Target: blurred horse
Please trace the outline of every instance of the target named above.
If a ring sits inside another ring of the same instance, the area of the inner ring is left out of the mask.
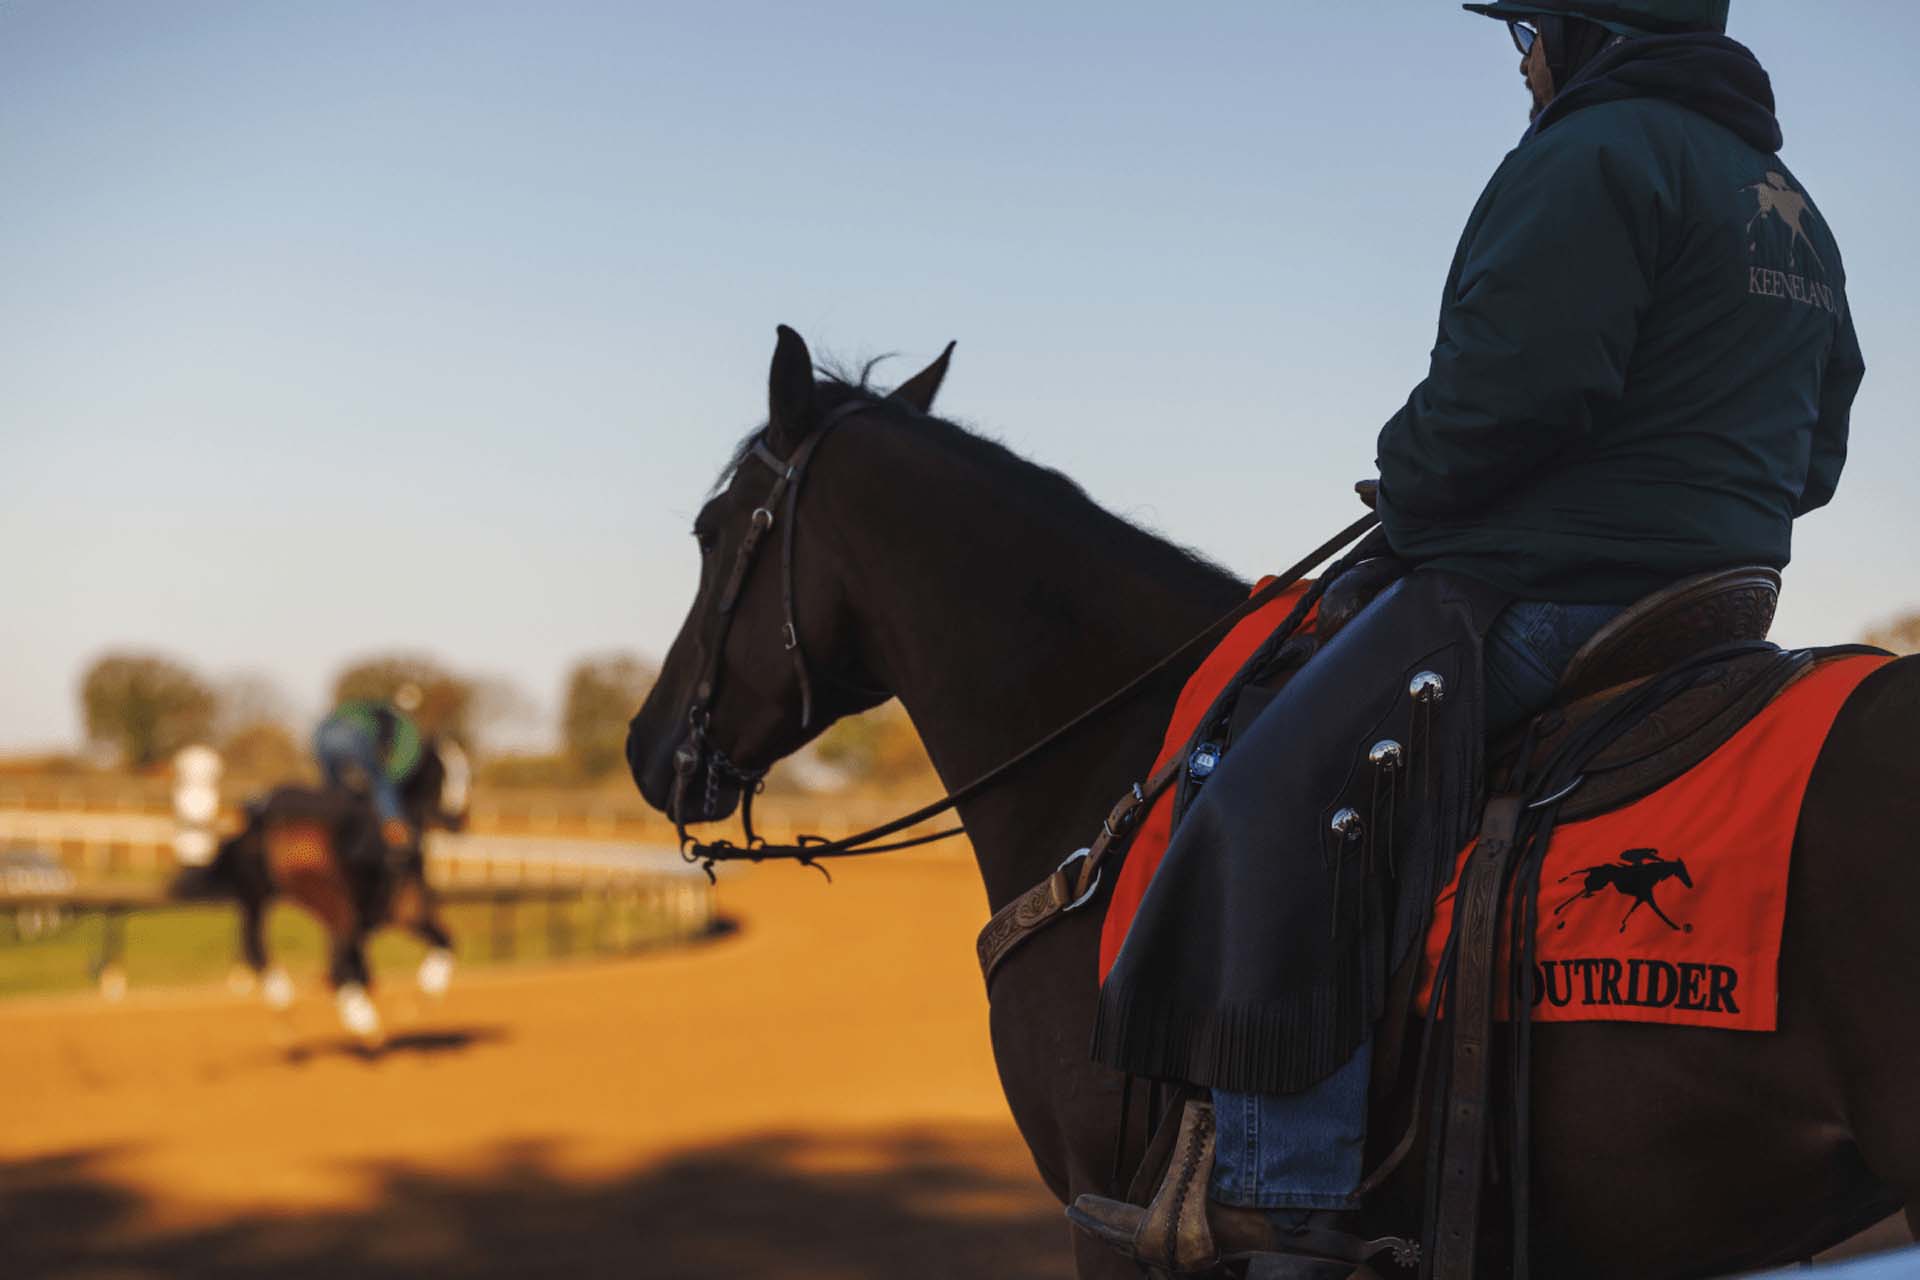
[[[841,718],[899,696],[949,788],[980,775],[1081,713],[1247,598],[1247,584],[1096,506],[1073,482],[928,413],[946,357],[889,395],[816,375],[804,341],[783,327],[770,374],[770,421],[744,443],[693,526],[703,562],[698,594],[629,738],[629,765],[646,800],[688,823],[728,817],[767,769]],[[1758,1269],[1807,1257],[1898,1209],[1920,1214],[1920,946],[1911,913],[1920,896],[1920,758],[1920,655],[1890,663],[1865,680],[1833,724],[1806,792],[1796,838],[1780,964],[1779,1032],[1752,1034],[1600,1022],[1543,1024],[1533,1032],[1533,1273],[1561,1280],[1629,1276],[1653,1280]],[[1010,955],[989,990],[991,1039],[1010,1108],[1045,1180],[1064,1202],[1085,1191],[1112,1195],[1117,1154],[1140,1160],[1139,1124],[1120,1154],[1122,1078],[1090,1059],[1101,910],[1075,911]],[[959,807],[993,910],[1041,882],[1097,829],[1115,797],[1149,773],[1176,698],[1198,657],[1148,683],[1128,710],[1090,722]],[[1370,1206],[1383,1233],[1420,1222],[1427,1162],[1406,1160]],[[1169,424],[1144,456],[1099,439],[1088,447],[1141,472],[1176,464],[1206,433]],[[1076,1240],[1082,1277],[1137,1275],[1106,1248]],[[1399,1137],[1389,1098],[1371,1128],[1378,1148]],[[774,548],[754,566],[741,548],[764,535]],[[804,502],[792,487],[805,464]]]
[[[367,990],[372,982],[364,951],[371,932],[388,923],[411,930],[430,946],[416,974],[420,989],[435,996],[447,990],[453,966],[452,939],[440,919],[435,893],[426,879],[422,841],[428,828],[459,830],[465,822],[469,770],[463,753],[451,741],[429,740],[419,766],[401,787],[403,807],[415,837],[404,850],[389,850],[381,834],[379,819],[368,796],[347,790],[286,784],[248,802],[243,830],[221,842],[210,864],[184,872],[176,891],[192,896],[233,896],[240,902],[242,952],[270,1007],[285,1008],[293,991],[284,969],[270,965],[265,938],[266,910],[277,896],[298,904],[323,926],[330,945],[329,979],[343,1024],[364,1041],[377,1042],[381,1034],[379,1015]]]

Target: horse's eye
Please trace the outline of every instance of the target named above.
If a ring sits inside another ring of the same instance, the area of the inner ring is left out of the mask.
[[[716,534],[709,530],[695,529],[694,534],[701,554],[705,555],[712,552],[717,542]]]

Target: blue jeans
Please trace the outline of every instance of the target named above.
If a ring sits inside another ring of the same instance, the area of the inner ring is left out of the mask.
[[[1217,1138],[1211,1198],[1228,1204],[1265,1209],[1354,1209],[1363,1170],[1372,1044],[1364,1039],[1354,1055],[1333,1073],[1302,1092],[1286,1095],[1213,1092]],[[1486,637],[1486,714],[1489,737],[1496,737],[1519,726],[1550,703],[1557,681],[1580,646],[1622,610],[1617,606],[1514,602],[1496,618]]]
[[[1561,676],[1582,644],[1623,611],[1622,606],[1581,604],[1571,605],[1527,601],[1511,603],[1494,621],[1485,640],[1486,712],[1488,735],[1492,739],[1516,728],[1548,705]]]
[[[404,821],[404,811],[397,786],[386,774],[378,744],[358,726],[342,720],[327,720],[315,731],[314,751],[329,785],[368,793],[382,822]]]

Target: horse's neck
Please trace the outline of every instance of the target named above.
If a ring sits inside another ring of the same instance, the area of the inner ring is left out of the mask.
[[[1244,586],[1051,485],[1019,463],[975,456],[945,440],[876,439],[853,467],[830,469],[858,489],[833,506],[850,569],[847,590],[867,645],[866,659],[905,705],[945,786],[960,787],[1068,722],[1145,670],[1242,598]],[[1124,705],[1104,714],[961,808],[994,907],[1029,888],[1074,848],[1091,839],[1107,806],[1150,767],[1178,691],[1197,654]]]

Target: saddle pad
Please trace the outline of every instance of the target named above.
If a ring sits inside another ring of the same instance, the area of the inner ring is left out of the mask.
[[[332,852],[332,837],[327,827],[317,822],[302,820],[272,827],[263,836],[269,873],[282,895],[308,909],[332,932],[339,935],[352,929],[355,919],[352,897]]]
[[[1238,623],[1205,658],[1180,693],[1160,750],[1149,777],[1184,749],[1213,701],[1264,642],[1287,617],[1314,580],[1303,580]],[[1175,787],[1161,792],[1141,818],[1115,883],[1103,923],[1099,957],[1099,976],[1103,984],[1119,953],[1121,944],[1171,840]],[[1255,594],[1274,579],[1264,577],[1254,588]],[[1310,630],[1315,613],[1309,614],[1301,630]]]
[[[1704,761],[1639,801],[1554,830],[1539,882],[1535,1022],[1624,1021],[1764,1032],[1776,1029],[1779,953],[1787,902],[1789,864],[1805,788],[1833,722],[1855,687],[1889,658],[1856,655],[1822,664],[1794,683]],[[1454,894],[1470,845],[1438,900],[1428,933],[1417,1007],[1427,1009],[1433,975],[1452,925]],[[1507,930],[1503,924],[1501,971],[1505,972]]]

